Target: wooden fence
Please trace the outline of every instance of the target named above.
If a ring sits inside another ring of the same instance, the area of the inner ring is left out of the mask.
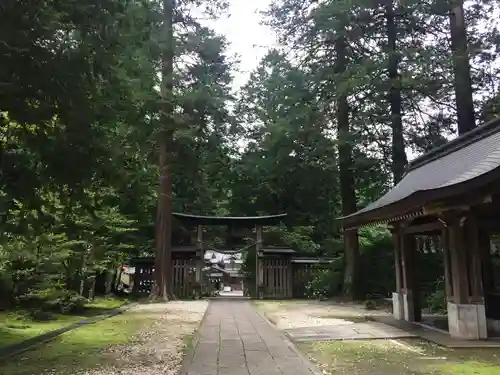
[[[262,267],[263,274],[264,296],[274,298],[283,298],[292,297],[292,281],[291,262],[287,259],[262,259],[263,264]]]
[[[296,298],[301,298],[306,297],[306,288],[308,284],[314,276],[315,272],[318,268],[316,264],[293,264],[293,296]]]
[[[187,259],[174,259],[172,262],[172,274],[173,292],[176,297],[180,298],[189,297],[193,294],[196,281],[196,261]],[[139,263],[135,265],[135,271],[133,291],[136,295],[143,296],[150,294],[154,279],[154,264],[147,262],[149,263]]]
[[[260,258],[263,286],[264,298],[301,298],[306,297],[306,286],[313,278],[318,269],[331,267],[328,263],[294,263],[290,257]],[[196,259],[193,257],[186,257],[172,260],[172,279],[174,295],[178,298],[188,298],[194,295],[196,288]],[[141,296],[149,295],[153,285],[154,273],[154,258],[141,258],[143,259],[135,264],[135,272],[133,290],[134,294]],[[204,279],[202,283],[203,288],[200,292],[203,294],[209,293],[214,287],[204,273]]]

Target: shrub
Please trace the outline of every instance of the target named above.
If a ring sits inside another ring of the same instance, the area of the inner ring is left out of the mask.
[[[17,301],[20,307],[28,309],[45,311],[50,312],[59,312],[65,314],[80,312],[84,309],[85,305],[88,301],[87,299],[73,292],[65,290],[53,288],[46,288],[48,289],[36,290],[32,290],[18,297]]]
[[[446,294],[444,290],[436,290],[436,291],[428,296],[427,300],[427,304],[428,308],[431,313],[443,314],[446,313],[447,309],[447,299]]]
[[[375,301],[370,299],[366,301],[365,302],[365,309],[368,310],[376,310],[377,306]]]
[[[315,271],[313,278],[307,283],[306,288],[306,297],[311,299],[315,299],[322,300],[333,296],[338,293],[339,290],[342,283],[342,273],[336,270],[330,269],[320,269]]]
[[[8,308],[12,302],[13,294],[13,290],[14,286],[11,278],[8,273],[0,269],[0,308]]]
[[[29,316],[32,320],[37,321],[49,321],[54,319],[54,317],[51,312],[40,310],[32,310],[29,314]]]

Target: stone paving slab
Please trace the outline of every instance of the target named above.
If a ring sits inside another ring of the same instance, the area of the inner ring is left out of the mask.
[[[213,299],[210,304],[204,320],[198,332],[199,340],[189,364],[185,368],[180,375],[313,375],[314,373],[306,362],[294,351],[289,347],[280,333],[267,323],[256,311],[251,302],[240,299],[231,301],[226,299],[222,300]]]
[[[332,340],[352,340],[387,339],[395,339],[415,337],[415,335],[397,328],[378,322],[365,322],[361,323],[354,323],[326,326],[304,327],[293,329],[289,329],[285,330],[286,334],[295,342],[319,341]]]

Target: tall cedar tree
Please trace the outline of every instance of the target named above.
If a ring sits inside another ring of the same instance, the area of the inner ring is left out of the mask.
[[[163,104],[161,110],[161,117],[162,129],[159,133],[157,143],[158,144],[160,175],[156,228],[155,284],[151,292],[151,297],[166,300],[172,297],[171,268],[172,204],[172,192],[171,157],[174,130],[173,107],[173,69],[174,47],[173,22],[174,8],[174,0],[163,0],[165,42],[162,60],[162,96]]]
[[[404,173],[404,170],[407,163],[407,158],[405,150],[405,145],[402,118],[402,108],[401,87],[400,76],[398,71],[399,59],[399,54],[397,48],[397,24],[396,15],[394,9],[394,5],[392,0],[386,0],[385,9],[386,25],[389,59],[388,74],[390,86],[389,87],[389,98],[391,119],[392,137],[392,171],[395,184],[400,181]]]
[[[357,210],[353,171],[352,149],[350,137],[349,118],[349,104],[346,89],[341,85],[337,85],[336,108],[337,106],[336,118],[338,129],[338,140],[340,192],[341,198],[343,215],[348,215],[353,213]],[[359,255],[358,235],[357,230],[349,230],[344,233],[345,264],[344,281],[344,294],[354,299],[358,297],[359,291],[358,278],[359,276],[357,271]],[[337,77],[341,77],[347,71],[347,46],[345,32],[345,26],[341,30],[337,30],[335,37],[335,44],[336,56],[335,69]]]
[[[458,131],[459,135],[466,133],[475,127],[475,118],[470,67],[467,37],[464,13],[464,7],[463,0],[451,0],[450,19],[450,24],[451,44],[453,59],[454,81],[457,113]]]

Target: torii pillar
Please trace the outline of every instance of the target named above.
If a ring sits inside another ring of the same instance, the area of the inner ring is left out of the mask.
[[[255,264],[255,291],[256,295],[259,299],[263,299],[264,295],[263,262],[262,258],[263,254],[262,252],[263,246],[263,229],[261,225],[256,225],[256,245],[255,243],[256,250],[255,254],[256,254]]]
[[[203,273],[204,259],[203,236],[203,229],[202,225],[197,225],[196,253],[197,257],[196,264],[196,287],[195,289],[196,297],[201,297],[203,290]]]

